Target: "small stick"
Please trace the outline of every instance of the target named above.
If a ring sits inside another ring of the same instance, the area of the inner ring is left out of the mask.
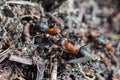
[[[32,59],[24,57],[17,56],[15,55],[11,55],[9,58],[9,60],[21,63],[28,65],[32,65]]]
[[[9,4],[13,4],[26,5],[34,6],[37,5],[28,1],[7,1],[4,3]]]
[[[8,49],[4,51],[0,54],[0,63],[5,60],[8,56],[9,53],[11,53],[11,51],[8,47]]]
[[[47,15],[51,17],[55,22],[61,25],[61,27],[64,27],[64,23],[63,23],[62,19],[60,19],[55,16],[51,13],[47,13]]]
[[[2,15],[2,17],[1,24],[2,24],[6,21],[7,17],[4,15]]]
[[[33,64],[36,64],[37,68],[37,75],[36,80],[42,80],[44,75],[44,66],[45,64],[43,59],[37,55],[36,55],[34,56],[33,57]]]
[[[3,55],[5,56],[1,56],[0,59],[0,63],[4,61],[8,56],[9,55]]]
[[[40,18],[40,16],[33,13],[31,9],[30,11],[30,14],[35,18],[39,20]]]
[[[43,8],[41,3],[38,4],[38,5],[41,12],[41,15],[44,16],[45,16],[44,8]]]
[[[29,31],[30,23],[27,22],[24,27],[23,30],[24,37],[27,43],[30,41],[30,35]]]
[[[35,16],[31,15],[22,15],[17,18],[21,19],[25,17],[29,17],[33,18]]]
[[[81,7],[78,13],[78,18],[77,16],[78,23],[81,23],[85,12],[85,9],[82,7]]]
[[[96,77],[97,75],[98,80],[104,80],[106,79],[99,74],[100,73],[95,73]]]
[[[37,64],[37,68],[39,68],[37,72],[37,76],[36,80],[42,80],[44,75],[44,63],[40,63],[42,64]]]
[[[3,37],[6,42],[6,37],[7,33],[6,29],[5,29],[9,23],[12,19],[10,18],[8,18],[6,22],[5,23],[5,24],[3,28],[4,34],[3,32]]]
[[[81,67],[79,63],[77,63],[79,70],[87,80],[95,80],[95,76],[92,77],[94,78],[88,78],[90,77],[86,76]]]
[[[55,59],[55,60],[52,72],[51,76],[51,80],[57,80],[57,59]]]
[[[8,49],[4,51],[1,53],[0,54],[0,63],[6,59],[7,58],[9,53],[11,53],[11,51],[8,47]]]

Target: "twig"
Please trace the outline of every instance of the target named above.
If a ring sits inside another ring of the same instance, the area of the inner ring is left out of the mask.
[[[33,18],[33,15],[29,15],[31,14],[27,15],[24,15],[17,17],[21,19],[25,17],[29,17]]]
[[[8,57],[8,55],[3,55],[5,56],[1,56],[0,59],[0,63]]]
[[[8,18],[4,26],[3,27],[4,32],[3,37],[6,42],[6,36],[7,32],[5,28],[6,28],[9,23],[12,19],[10,18]]]
[[[24,57],[20,57],[15,55],[11,55],[9,59],[9,60],[21,63],[28,65],[32,65],[32,59]]]
[[[100,73],[95,73],[96,77],[97,75],[98,80],[104,80],[106,79],[99,74]]]
[[[61,27],[64,27],[64,23],[63,23],[62,19],[60,19],[55,16],[51,13],[47,13],[47,15],[51,17],[55,22],[61,25]]]
[[[94,78],[90,78],[86,76],[81,67],[79,63],[77,63],[79,70],[87,80],[95,80],[95,76],[92,77]]]
[[[11,51],[9,47],[8,49],[4,50],[1,54],[0,52],[0,56],[1,56],[5,55]]]
[[[51,80],[57,80],[57,59],[55,59],[55,60],[52,72],[51,76]]]
[[[81,23],[84,15],[85,11],[83,7],[81,7],[79,11],[77,19],[78,23]]]
[[[9,4],[14,4],[27,5],[33,6],[37,5],[28,1],[7,1],[4,3]]]
[[[42,61],[42,63],[37,65],[38,69],[39,68],[37,72],[37,76],[36,80],[42,80],[44,75],[44,63]],[[38,65],[39,65],[39,66],[38,67]]]
[[[36,80],[42,80],[44,75],[44,62],[42,58],[36,55],[37,56],[33,56],[33,63],[37,65],[37,75]]]
[[[41,15],[44,16],[45,16],[44,8],[43,8],[41,4],[42,3],[38,4],[39,8],[41,11]]]
[[[27,22],[24,27],[23,31],[24,37],[27,43],[30,41],[30,35],[29,31],[30,23]]]

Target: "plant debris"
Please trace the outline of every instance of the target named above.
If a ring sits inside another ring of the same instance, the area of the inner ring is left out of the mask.
[[[1,0],[0,3],[0,80],[120,80],[120,5],[120,1],[118,0],[60,0],[18,0],[20,1],[14,0]]]

